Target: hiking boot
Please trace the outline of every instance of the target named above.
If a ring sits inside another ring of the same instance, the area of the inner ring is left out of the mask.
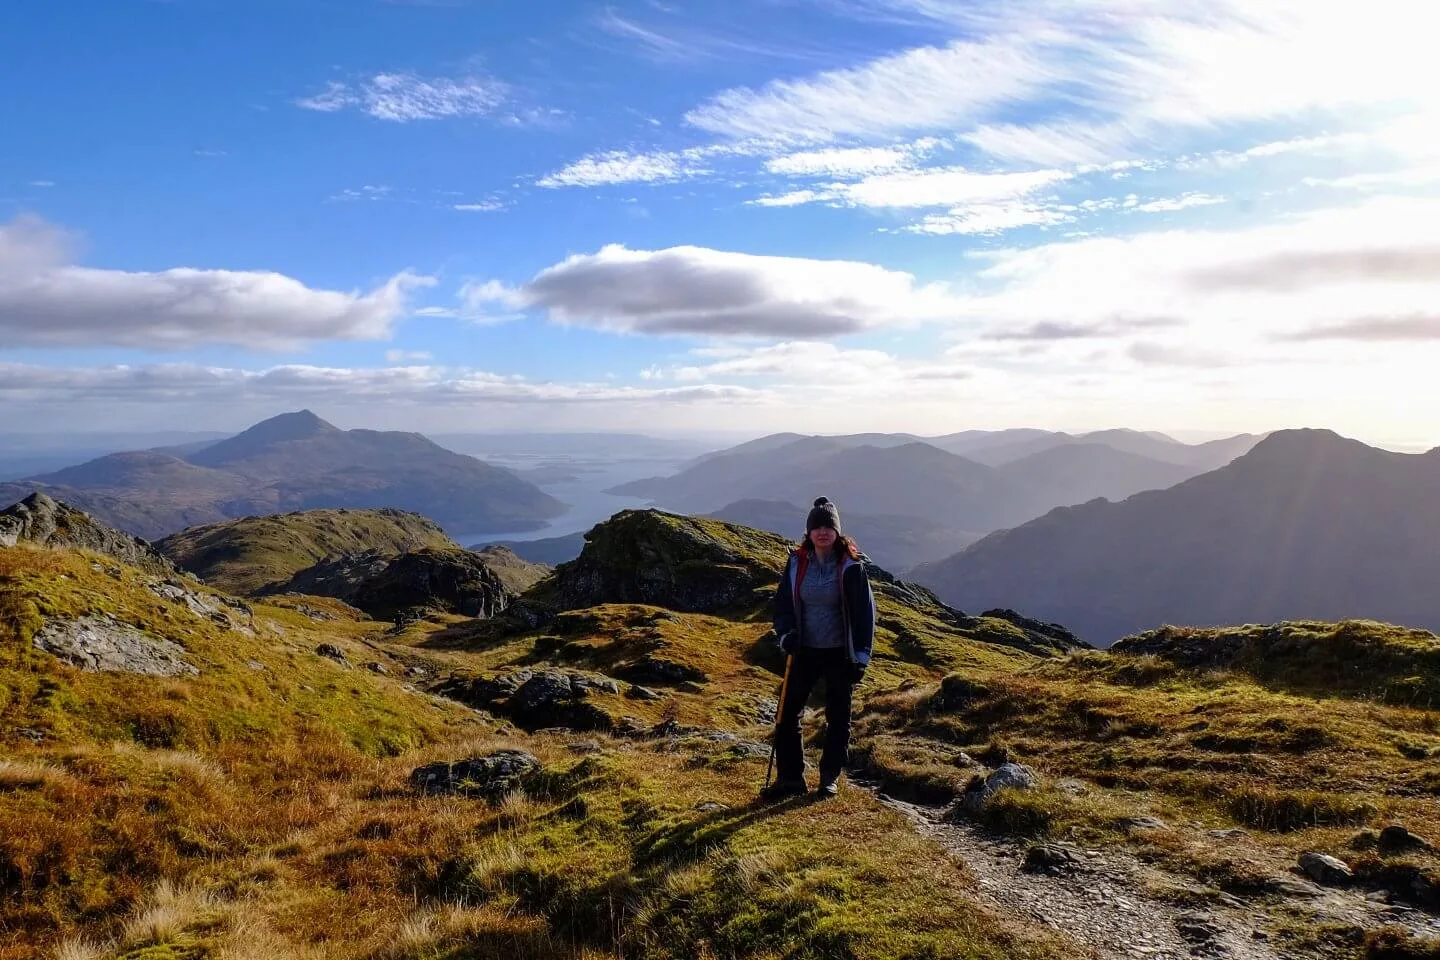
[[[840,791],[839,784],[839,774],[832,776],[822,777],[819,785],[816,791],[823,797],[837,797]]]
[[[765,802],[775,802],[805,794],[808,789],[803,780],[779,780],[760,791],[760,799]]]

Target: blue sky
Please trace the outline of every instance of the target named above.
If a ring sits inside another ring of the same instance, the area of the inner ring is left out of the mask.
[[[462,0],[78,0],[9,5],[0,25],[0,235],[0,397],[33,429],[230,428],[305,405],[343,425],[423,429],[886,430],[938,433],[977,427],[1136,428],[1211,432],[1326,425],[1375,442],[1431,445],[1440,401],[1430,373],[1440,355],[1440,129],[1435,68],[1404,3],[1195,3],[1190,0],[744,0],[724,3]]]

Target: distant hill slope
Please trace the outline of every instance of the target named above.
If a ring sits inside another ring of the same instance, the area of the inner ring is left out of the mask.
[[[416,433],[338,429],[306,410],[269,419],[233,437],[180,456],[154,451],[116,454],[17,483],[0,484],[0,497],[21,497],[38,488],[83,508],[117,527],[154,540],[198,523],[213,523],[227,518],[329,507],[366,508],[390,507],[422,513],[446,527],[474,532],[533,530],[566,509],[562,503],[506,470],[445,449]]]
[[[1091,642],[1106,644],[1126,634],[1168,623],[1217,625],[1297,619],[1339,620],[1362,618],[1440,629],[1440,592],[1435,591],[1434,572],[1440,568],[1440,450],[1421,455],[1392,454],[1321,430],[1294,430],[1273,434],[1231,465],[1165,490],[1140,493],[1118,504],[1099,501],[1057,510],[1019,527],[993,534],[954,556],[918,569],[912,574],[948,602],[966,608],[1010,606],[1063,623]]]
[[[1053,449],[1078,445],[1102,445],[1119,453],[1169,464],[1190,467],[1192,475],[1219,468],[1252,448],[1262,438],[1256,435],[1244,434],[1198,444],[1184,444],[1165,435],[1122,429],[1112,429],[1075,435],[1032,431],[1000,431],[990,438],[966,438],[956,451],[978,462],[998,467]],[[953,448],[945,444],[936,444],[948,449]]]
[[[848,447],[833,438],[806,438],[764,453],[718,456],[672,477],[625,484],[609,492],[649,498],[667,509],[701,513],[717,510],[741,498],[808,503],[821,493],[830,497],[846,512],[924,516],[939,512],[956,528],[987,530],[1032,517],[1027,492],[988,468],[921,442],[882,447],[870,446]]]
[[[997,468],[998,474],[1030,487],[1039,501],[1055,505],[1082,503],[1100,497],[1116,501],[1145,490],[1163,489],[1188,479],[1199,472],[1194,468],[1117,450],[1102,443],[1070,443],[1052,447],[1006,463]]]
[[[420,515],[392,509],[366,510],[334,509],[245,518],[185,530],[157,542],[156,548],[182,569],[192,572],[213,586],[238,595],[251,594],[270,584],[285,581],[320,561],[346,554],[376,552],[391,556],[423,548],[456,549],[457,545],[432,521]]]
[[[916,565],[948,556],[979,539],[980,534],[910,516],[855,513],[847,510],[842,516],[842,525],[847,535],[853,537],[868,557],[887,569],[903,571]],[[707,515],[717,519],[761,529],[799,540],[808,509],[781,501],[749,499],[735,502]]]
[[[584,533],[571,533],[563,536],[530,540],[502,540],[489,544],[472,545],[468,548],[481,553],[493,546],[509,550],[522,560],[531,563],[552,566],[577,558],[584,547]]]
[[[857,437],[798,437],[782,433],[708,456],[672,476],[635,481],[610,489],[613,494],[646,498],[659,507],[692,513],[714,513],[739,500],[808,503],[821,494],[832,497],[845,514],[918,518],[938,529],[984,533],[1030,520],[1057,506],[1084,502],[1097,496],[1120,500],[1138,491],[1172,485],[1209,468],[1125,452],[1102,440],[1083,442],[1069,435],[1005,430],[990,439],[999,446],[986,448],[983,436],[959,435],[938,440],[985,451],[1022,449],[1028,452],[999,459],[1003,466],[991,466],[904,435],[861,435]],[[1197,447],[1130,431],[1113,431],[1138,445],[1170,447],[1202,460]],[[903,567],[935,557],[929,556],[897,561]],[[876,440],[881,442],[856,444],[857,439]]]

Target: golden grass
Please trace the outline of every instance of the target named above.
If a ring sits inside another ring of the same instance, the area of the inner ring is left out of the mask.
[[[68,772],[49,764],[26,760],[16,760],[0,759],[0,791],[26,789],[51,788],[72,782]]]

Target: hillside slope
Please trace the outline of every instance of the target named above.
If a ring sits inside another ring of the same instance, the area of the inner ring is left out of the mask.
[[[459,548],[436,523],[421,515],[393,509],[361,510],[336,509],[308,511],[240,519],[187,529],[157,542],[155,548],[180,567],[217,588],[238,595],[251,594],[270,584],[282,582],[323,560],[346,554],[373,552],[392,555],[423,548],[455,549]]]
[[[1375,449],[1326,431],[1283,431],[1273,434],[1231,465],[1166,490],[1141,493],[1117,504],[1099,501],[1057,510],[1027,524],[989,536],[951,558],[917,569],[914,576],[949,602],[962,607],[1012,606],[1066,624],[1087,639],[1104,645],[1130,632],[1172,623],[1201,626],[1302,619],[1366,618],[1440,629],[1440,601],[1431,581],[1440,559],[1440,454],[1404,455]]]

